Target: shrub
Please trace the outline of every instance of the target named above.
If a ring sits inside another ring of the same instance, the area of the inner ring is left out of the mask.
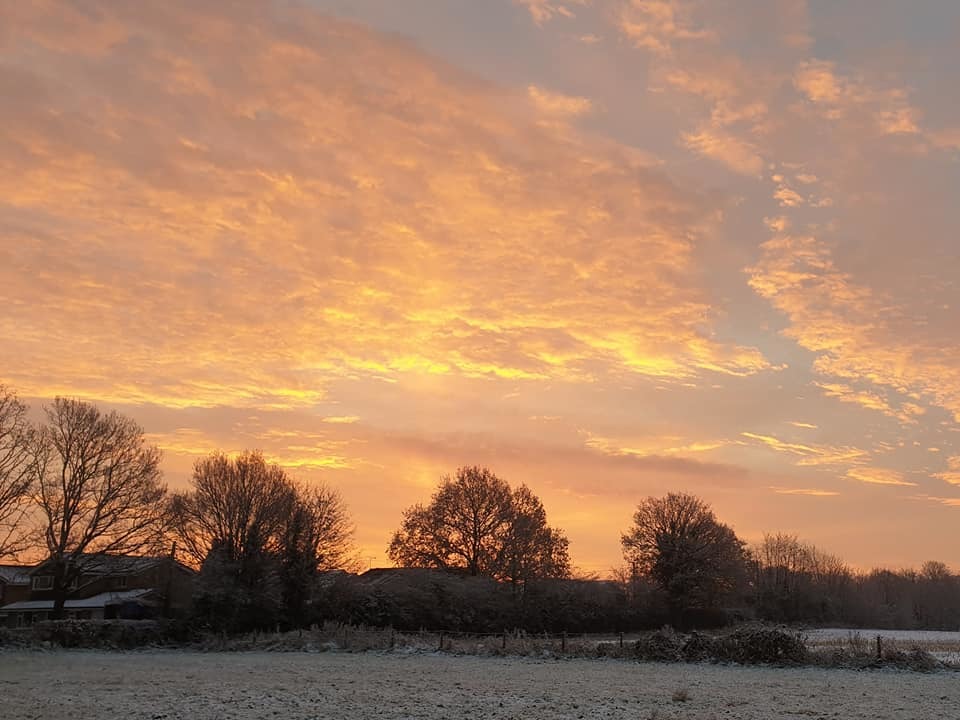
[[[677,662],[683,659],[682,651],[683,643],[683,637],[668,628],[653,632],[637,640],[635,644],[635,654],[638,660],[660,662]]]
[[[697,662],[717,659],[721,653],[721,644],[716,638],[694,632],[689,635],[683,645],[681,651],[683,659],[689,662]]]
[[[720,639],[718,643],[718,659],[728,660],[742,664],[801,664],[807,661],[807,650],[802,635],[782,629],[755,626],[741,628]]]

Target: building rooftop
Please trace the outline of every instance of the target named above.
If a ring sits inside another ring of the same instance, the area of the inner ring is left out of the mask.
[[[93,609],[101,609],[111,605],[119,605],[127,602],[142,599],[154,591],[147,589],[137,589],[128,591],[114,592],[105,592],[87,598],[66,600],[64,608],[68,610]],[[54,600],[28,600],[16,602],[0,607],[0,612],[17,611],[49,611],[53,609]]]
[[[0,581],[12,585],[26,585],[30,584],[30,576],[33,566],[0,565]]]

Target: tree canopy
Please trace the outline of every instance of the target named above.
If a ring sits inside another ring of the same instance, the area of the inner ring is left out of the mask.
[[[195,462],[191,490],[173,495],[169,508],[173,531],[185,560],[201,568],[198,596],[211,615],[232,626],[253,625],[284,610],[287,623],[301,626],[307,619],[307,609],[313,582],[321,571],[349,566],[353,531],[345,505],[339,493],[327,487],[298,484],[277,463],[269,463],[259,451],[246,451],[233,458],[216,452]]]
[[[486,576],[520,585],[534,578],[570,576],[570,566],[567,537],[560,531],[549,526],[542,503],[524,484],[514,489],[487,468],[473,466],[459,468],[453,477],[445,476],[427,505],[415,505],[404,510],[401,528],[395,532],[388,548],[389,557],[398,565],[463,571],[472,576]]]
[[[84,571],[84,562],[94,554],[137,554],[156,548],[164,530],[166,489],[161,480],[160,449],[146,444],[142,429],[136,422],[116,412],[104,413],[91,403],[58,397],[46,411],[47,421],[39,429],[32,444],[31,471],[35,474],[42,532],[54,569],[54,617],[62,615],[68,584]]]
[[[0,560],[7,556],[13,556],[28,545],[29,540],[22,524],[29,506],[29,498],[35,479],[31,471],[30,458],[30,448],[33,438],[32,429],[27,419],[27,408],[10,389],[0,384]]]
[[[688,608],[712,607],[744,577],[746,556],[743,543],[729,527],[719,522],[710,507],[697,497],[682,493],[670,493],[661,498],[649,497],[640,503],[633,517],[633,525],[621,538],[625,558],[633,573],[649,576],[664,592],[671,609],[676,613]]]

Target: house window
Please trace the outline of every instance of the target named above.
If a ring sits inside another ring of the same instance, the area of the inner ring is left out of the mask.
[[[112,585],[113,589],[125,589],[127,586],[127,576],[120,576],[112,578]]]
[[[32,579],[32,590],[49,590],[53,588],[53,576],[34,576]]]

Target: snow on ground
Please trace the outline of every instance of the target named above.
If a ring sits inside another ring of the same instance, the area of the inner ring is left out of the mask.
[[[426,653],[197,653],[178,651],[119,653],[79,651],[0,651],[0,702],[5,720],[84,718],[139,720],[282,718],[286,720],[340,718],[502,719],[621,718],[630,720],[820,718],[878,719],[957,718],[960,714],[960,677],[951,671],[923,674],[898,671],[855,671],[831,669],[748,668],[735,666],[646,664],[611,660],[487,657]],[[673,698],[682,689],[690,698],[683,703]]]
[[[892,642],[898,649],[905,650],[921,648],[943,662],[960,665],[960,632],[944,631],[823,628],[805,631],[804,636],[809,647],[847,647],[858,645],[870,651],[879,635],[884,646]],[[959,710],[956,717],[960,717]]]
[[[951,642],[960,646],[960,632],[950,631],[918,630],[851,629],[841,628],[818,628],[806,631],[804,635],[810,640],[816,642],[831,640],[847,640],[851,635],[858,634],[864,639],[873,640],[878,636],[891,639],[903,644],[913,643],[923,647],[929,644]]]

